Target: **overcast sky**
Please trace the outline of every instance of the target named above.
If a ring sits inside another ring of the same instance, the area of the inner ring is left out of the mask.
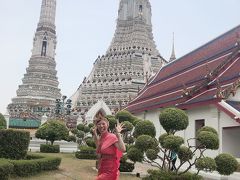
[[[56,57],[58,76],[61,92],[69,97],[74,93],[82,81],[84,76],[88,76],[98,55],[103,55],[109,46],[115,31],[119,0],[57,0],[57,13],[56,17],[57,43]],[[180,57],[195,49],[240,24],[240,0],[150,0],[152,7],[152,19],[154,39],[158,49],[161,54],[165,59],[169,59],[171,53],[172,41],[172,34],[175,33],[175,48],[176,56]],[[27,67],[30,58],[34,35],[40,15],[41,0],[0,0],[0,82],[1,86],[0,91],[1,96],[0,101],[0,112],[5,113],[7,105],[11,102],[11,98],[15,97],[18,85],[22,84],[22,79]]]

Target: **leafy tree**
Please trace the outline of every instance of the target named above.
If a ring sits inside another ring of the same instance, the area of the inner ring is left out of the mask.
[[[143,120],[141,121],[140,121],[136,124],[135,129],[133,134],[136,138],[141,135],[145,134],[146,135],[150,135],[148,136],[155,137],[156,135],[156,130],[154,125],[151,121],[147,120]]]
[[[236,171],[238,167],[238,162],[232,155],[224,153],[220,154],[215,158],[217,168],[216,168],[219,173],[225,175],[229,175]]]
[[[128,121],[132,123],[133,123],[133,122],[135,119],[133,115],[129,112],[125,110],[123,110],[119,111],[117,114],[116,112],[115,118],[119,120],[119,122]]]
[[[234,172],[237,168],[237,162],[235,158],[230,155],[226,154],[220,154],[214,159],[204,156],[204,152],[208,149],[214,150],[218,149],[219,145],[219,141],[217,132],[214,128],[208,127],[202,127],[197,133],[196,138],[192,138],[187,140],[187,146],[183,145],[185,140],[181,137],[175,135],[176,132],[186,129],[189,123],[187,114],[183,111],[179,109],[175,108],[169,108],[163,110],[159,117],[160,123],[166,132],[159,137],[158,142],[155,138],[156,130],[155,132],[155,127],[150,125],[150,124],[154,125],[149,121],[140,121],[135,125],[134,135],[136,139],[133,145],[128,149],[127,154],[128,158],[134,162],[138,161],[141,162],[145,162],[149,163],[153,166],[158,167],[160,171],[158,172],[155,171],[150,173],[149,179],[165,172],[169,175],[166,176],[173,177],[189,177],[199,179],[198,173],[202,170],[205,171],[212,171],[217,170],[221,174],[228,175]],[[171,155],[172,151],[176,153],[180,162],[176,169],[170,172],[171,168]],[[195,165],[198,170],[196,174],[192,176],[188,171]],[[196,146],[192,146],[189,142],[191,140],[199,141]]]
[[[0,113],[0,129],[6,129],[6,120],[4,116]]]
[[[36,137],[41,139],[45,139],[46,141],[50,141],[52,146],[53,145],[54,141],[59,140],[63,140],[67,139],[69,133],[68,129],[65,124],[57,120],[50,120],[48,121],[39,127],[35,134]]]

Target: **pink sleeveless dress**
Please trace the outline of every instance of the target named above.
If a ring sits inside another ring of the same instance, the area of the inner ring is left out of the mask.
[[[119,171],[118,169],[120,165],[120,159],[122,156],[122,152],[118,150],[114,144],[114,143],[118,142],[116,135],[108,132],[102,134],[100,140],[99,145],[97,149],[97,154],[101,155],[100,156],[99,162],[98,175],[96,179],[97,180],[118,180],[119,176]]]

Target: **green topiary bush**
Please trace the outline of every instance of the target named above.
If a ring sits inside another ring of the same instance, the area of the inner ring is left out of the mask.
[[[120,160],[120,164],[119,171],[122,172],[132,172],[134,168],[134,163],[130,162],[127,162],[127,157],[125,154]]]
[[[154,125],[151,121],[147,120],[142,120],[144,121],[140,121],[136,124],[134,132],[133,131],[133,136],[137,138],[138,137],[141,135],[148,135],[152,137],[155,137],[156,135],[156,130]]]
[[[174,132],[182,130],[186,129],[189,123],[187,114],[182,110],[175,108],[168,108],[164,110],[163,110],[159,116],[159,119],[160,123],[164,129],[167,133],[176,133]]]
[[[217,131],[213,128],[208,126],[205,126],[201,128],[197,131],[197,135],[198,134],[202,131],[212,132],[213,133],[217,135],[218,135]]]
[[[193,174],[188,172],[189,173],[185,173],[181,175],[177,175],[173,172],[172,171],[156,170],[148,170],[148,174],[150,174],[146,177],[142,178],[142,180],[203,180],[203,178],[201,176]]]
[[[126,110],[122,110],[118,112],[117,113],[115,116],[115,118],[119,120],[120,123],[124,121],[128,121],[132,123],[133,123],[134,119],[133,115],[127,111]]]
[[[30,176],[38,173],[42,171],[49,170],[53,170],[58,169],[59,166],[61,162],[61,158],[57,157],[54,157],[42,156],[34,154],[31,154],[26,156],[26,159],[22,160],[13,160],[9,161],[14,165],[13,171],[13,175],[19,176],[21,177]]]
[[[79,159],[97,159],[96,150],[95,148],[87,146],[81,146],[80,149],[80,151],[78,151],[75,153],[75,157]]]
[[[132,161],[135,162],[139,161],[137,162],[142,162],[142,161],[144,157],[144,153],[139,149],[135,147],[131,147],[128,151],[127,153],[127,157]]]
[[[219,142],[218,135],[215,134],[211,132],[205,131],[200,131],[197,135],[197,139],[200,143],[201,148],[203,146],[205,148],[215,150],[219,148]]]
[[[173,135],[168,135],[167,137],[166,135],[161,144],[161,145],[163,148],[171,150],[177,152],[182,144],[184,143],[184,139],[182,137]]]
[[[183,162],[190,160],[193,158],[193,154],[190,148],[185,146],[180,146],[179,150],[178,151],[178,158]]]
[[[69,133],[68,129],[64,123],[58,120],[48,120],[48,121],[41,125],[38,129],[35,134],[36,138],[44,139],[51,142],[51,145],[53,145],[54,141],[59,140],[64,140],[68,137]]]
[[[215,160],[217,166],[217,170],[220,174],[225,175],[229,175],[236,171],[238,167],[238,162],[232,155],[224,153],[220,154],[215,158]]]
[[[0,158],[13,159],[24,159],[27,154],[29,144],[30,140],[30,133],[25,131],[21,131],[17,130],[8,129],[6,130],[0,130]]]
[[[132,131],[134,127],[132,123],[128,121],[124,121],[123,124],[124,126],[124,130],[121,132]]]
[[[12,165],[14,164],[12,164],[5,159],[0,159],[0,179],[3,180],[8,180],[10,175],[11,174],[12,174],[14,166]]]
[[[158,143],[156,139],[151,137],[152,136],[146,135],[142,135],[138,137],[135,142],[135,147],[144,152],[145,151],[148,149],[156,149],[158,147]]]
[[[199,170],[208,171],[212,172],[212,171],[216,170],[216,164],[215,160],[209,157],[204,157],[199,159],[195,162],[197,163],[195,164],[197,169]]]
[[[14,175],[20,176],[21,177],[34,175],[40,172],[41,170],[40,165],[36,162],[38,161],[32,160],[13,160],[9,161],[14,165]]]
[[[42,144],[40,144],[40,152],[45,153],[59,153],[60,151],[60,146],[58,145]]]
[[[158,155],[158,151],[157,151],[153,149],[147,149],[146,154],[146,155],[149,160],[153,160],[157,159]]]
[[[96,145],[95,142],[92,137],[88,137],[90,138],[85,139],[86,144],[90,147],[94,147],[92,148],[96,149]]]

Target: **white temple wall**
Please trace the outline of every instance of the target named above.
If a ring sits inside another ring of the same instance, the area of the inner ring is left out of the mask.
[[[239,142],[237,142],[237,138],[236,138],[230,142],[225,142],[225,139],[237,137],[238,136],[234,136],[238,131],[238,134],[240,130],[234,130],[232,133],[231,130],[227,131],[225,131],[225,135],[223,138],[223,128],[235,126],[235,127],[240,125],[239,124],[226,114],[224,112],[220,112],[215,106],[209,105],[211,106],[204,106],[193,109],[186,111],[188,115],[189,119],[189,125],[186,130],[182,131],[179,131],[176,135],[183,137],[186,143],[188,138],[194,138],[196,129],[195,130],[196,120],[200,120],[204,118],[205,126],[209,126],[214,128],[218,132],[219,136],[220,145],[218,150],[207,150],[205,153],[206,156],[214,157],[223,152],[223,148],[225,152],[229,151],[232,155],[233,149],[239,149],[240,147]],[[139,118],[152,121],[154,124],[156,128],[156,138],[158,138],[161,134],[165,133],[164,129],[160,126],[159,118],[160,110],[158,109],[159,110],[147,111],[145,113],[133,114]],[[232,147],[233,148],[229,149],[224,148],[227,147],[231,145]],[[191,141],[190,140],[191,144],[195,144],[195,141]],[[236,147],[238,146],[239,148]]]

